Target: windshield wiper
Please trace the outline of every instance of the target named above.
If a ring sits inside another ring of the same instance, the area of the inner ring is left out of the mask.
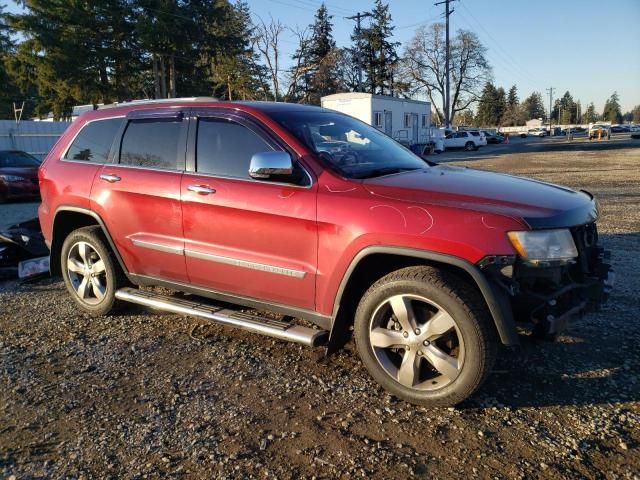
[[[367,171],[360,174],[355,177],[359,179],[363,179],[377,177],[399,173],[407,171],[422,170],[418,167],[384,167]]]

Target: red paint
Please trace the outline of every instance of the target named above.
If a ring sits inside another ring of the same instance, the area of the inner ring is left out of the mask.
[[[443,166],[363,181],[343,179],[325,168],[317,158],[265,113],[270,105],[217,102],[196,102],[176,101],[171,107],[231,109],[251,117],[277,136],[294,151],[314,179],[311,189],[270,183],[219,178],[187,172],[161,172],[115,165],[98,165],[80,162],[67,163],[60,159],[70,140],[87,120],[124,115],[131,110],[167,108],[168,104],[134,105],[86,113],[72,125],[45,160],[40,172],[43,203],[40,209],[40,218],[45,238],[51,240],[53,216],[58,206],[69,205],[91,209],[102,218],[130,272],[175,280],[247,297],[314,310],[330,316],[339,286],[353,258],[365,247],[379,245],[424,249],[461,258],[474,264],[486,255],[515,254],[506,236],[506,231],[528,229],[524,217],[542,218],[585,202],[585,195],[557,187],[507,176]],[[137,247],[131,242],[134,238],[171,247],[304,272],[301,278]],[[216,190],[216,194],[202,195],[186,190],[192,184],[207,185]],[[119,175],[123,180],[113,184],[100,179],[101,174]]]

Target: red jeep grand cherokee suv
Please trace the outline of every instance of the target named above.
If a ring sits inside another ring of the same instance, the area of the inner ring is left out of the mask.
[[[605,300],[612,280],[603,249],[597,246],[597,203],[590,194],[533,180],[425,162],[381,132],[349,116],[316,107],[280,103],[226,102],[198,99],[178,99],[105,108],[82,115],[65,133],[39,169],[42,203],[38,216],[51,251],[52,274],[61,274],[72,297],[82,309],[101,316],[128,302],[199,317],[312,346],[326,345],[329,352],[341,347],[353,331],[359,355],[372,377],[397,397],[422,405],[453,405],[463,400],[480,386],[491,369],[500,344],[517,346],[516,320],[532,322],[538,335],[553,336],[576,314],[593,308]],[[180,293],[168,297],[137,286],[163,286]],[[255,310],[277,312],[280,318],[260,316]],[[203,297],[226,301],[225,306],[205,301]]]

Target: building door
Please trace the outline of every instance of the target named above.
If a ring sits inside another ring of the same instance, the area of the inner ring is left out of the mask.
[[[419,119],[417,114],[411,114],[412,118],[412,143],[418,143],[419,139],[419,126],[418,121]]]
[[[392,112],[390,111],[385,111],[384,114],[384,128],[385,134],[391,137],[393,137],[392,121]]]

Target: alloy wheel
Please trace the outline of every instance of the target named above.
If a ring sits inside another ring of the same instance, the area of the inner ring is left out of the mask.
[[[105,297],[107,286],[107,281],[106,268],[104,262],[94,247],[91,244],[81,241],[74,244],[69,251],[67,262],[67,271],[70,282],[76,294],[81,301],[90,305],[95,305],[101,302]]]
[[[380,365],[389,376],[405,387],[421,390],[435,390],[447,386],[457,378],[463,368],[465,351],[463,338],[452,316],[440,306],[424,297],[408,294],[391,296],[377,307],[371,319],[369,329],[369,341],[375,357]]]

